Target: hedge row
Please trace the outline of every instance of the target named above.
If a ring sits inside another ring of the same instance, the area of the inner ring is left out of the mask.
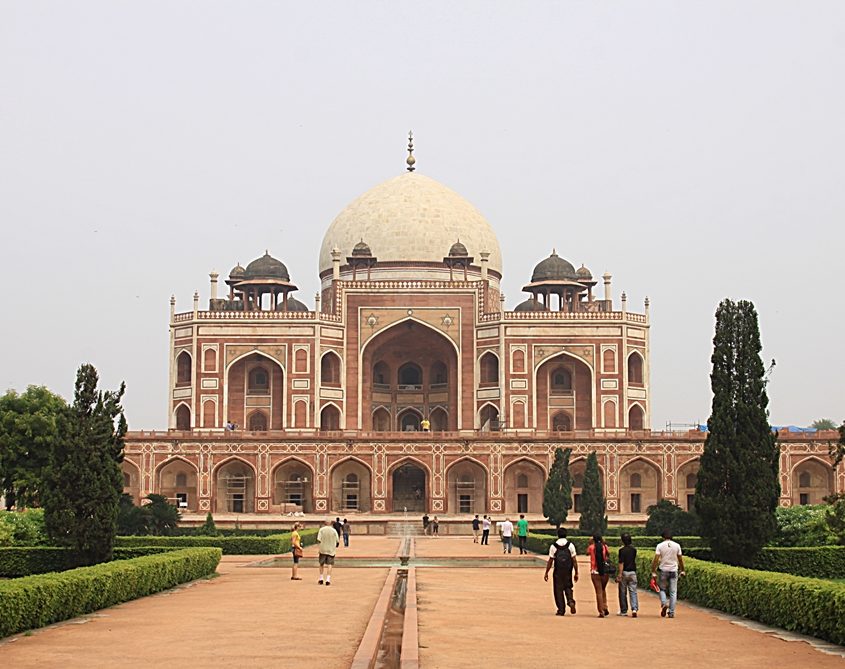
[[[224,555],[244,555],[277,554],[291,551],[290,533],[283,533],[265,537],[245,536],[214,537],[200,536],[129,536],[116,538],[116,546],[125,547],[143,547],[152,546],[174,548],[199,547],[212,547],[221,548]],[[316,543],[317,528],[300,531],[303,547]]]
[[[539,553],[548,553],[549,547],[557,538],[542,534],[529,533],[527,544],[529,550]],[[632,545],[639,549],[652,549],[663,540],[661,537],[647,536],[632,537]],[[705,540],[700,537],[675,537],[675,541],[679,542],[684,549],[702,547],[706,546]],[[592,541],[592,537],[574,536],[566,538],[575,545],[576,551],[580,554],[586,554],[587,547]],[[605,537],[611,551],[621,546],[621,540]]]
[[[16,633],[57,622],[158,592],[213,573],[220,561],[221,551],[213,548],[180,550],[74,569],[58,573],[49,573],[0,582],[0,638]]]
[[[763,549],[752,566],[755,570],[784,573],[812,578],[831,579],[845,578],[845,546],[819,546],[815,547],[768,547]],[[694,548],[686,552],[691,557],[713,562],[712,552],[709,548]]]
[[[845,585],[825,580],[743,568],[689,558],[685,559],[686,576],[679,580],[678,591],[679,598],[710,608],[840,644],[845,644]],[[650,577],[653,552],[638,554],[638,579],[641,584],[647,584]]]
[[[36,547],[0,547],[0,577],[7,578],[12,578],[52,572],[63,571],[79,567],[82,563],[76,553],[67,548],[38,546]],[[175,549],[164,547],[152,547],[148,546],[133,548],[114,548],[114,560],[129,559],[169,551]]]

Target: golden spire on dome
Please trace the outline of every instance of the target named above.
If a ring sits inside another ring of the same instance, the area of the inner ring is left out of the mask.
[[[413,145],[413,136],[412,131],[409,131],[408,138],[408,156],[406,160],[408,167],[406,168],[408,172],[413,172],[415,169],[415,163],[416,161],[413,155],[414,148]]]

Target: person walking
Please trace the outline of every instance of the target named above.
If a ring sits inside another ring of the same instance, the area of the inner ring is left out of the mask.
[[[422,518],[422,524],[424,536],[429,534],[429,527],[430,521],[429,517],[427,513],[425,513]]]
[[[328,518],[318,532],[317,538],[318,548],[319,576],[318,585],[322,585],[324,581],[324,571],[325,573],[325,586],[331,585],[331,575],[337,548],[339,544],[339,538],[331,520]]]
[[[349,521],[345,517],[342,522],[342,534],[344,545],[344,547],[349,547],[350,525]]]
[[[514,527],[512,522],[507,518],[500,526],[500,530],[503,544],[503,554],[505,553],[510,554],[512,550],[512,542]]]
[[[337,517],[333,523],[332,524],[332,525],[336,532],[338,536],[339,539],[340,537],[342,533],[342,523],[339,517]],[[338,546],[339,544],[339,540],[338,541]]]
[[[566,614],[565,605],[569,606],[571,614],[576,614],[576,604],[573,591],[573,570],[574,572],[574,582],[578,582],[578,567],[576,557],[576,550],[574,546],[567,538],[567,530],[562,527],[557,530],[558,539],[550,546],[549,555],[543,580],[548,581],[549,570],[554,566],[553,575],[553,594],[556,606],[556,615],[562,616]]]
[[[527,554],[528,552],[526,547],[528,531],[528,522],[525,518],[524,514],[520,514],[519,520],[518,520],[516,525],[517,529],[517,533],[520,555]]]
[[[618,585],[619,611],[618,616],[627,616],[629,596],[632,618],[638,618],[638,603],[636,561],[637,550],[632,545],[631,535],[626,533],[621,535],[623,545],[618,554],[618,569],[616,579]]]
[[[663,541],[657,545],[651,567],[652,578],[658,578],[659,591],[661,604],[661,617],[665,617],[674,618],[677,596],[678,576],[685,576],[685,572],[681,546],[672,539],[672,532],[667,529],[662,532]]]
[[[291,535],[291,540],[293,564],[292,565],[291,580],[303,580],[298,575],[298,568],[299,562],[303,554],[303,552],[299,530],[302,526],[299,522],[293,524]]]
[[[588,546],[587,552],[590,557],[590,569],[591,579],[595,592],[598,617],[603,618],[609,615],[606,594],[606,589],[610,573],[614,571],[613,566],[609,561],[609,553],[608,548],[601,535],[595,534],[592,541]]]
[[[480,524],[479,515],[476,513],[472,522],[473,540],[474,543],[478,543],[479,539]]]
[[[438,536],[439,528],[439,521],[437,516],[434,516],[431,523],[432,531],[433,536]]]
[[[482,520],[482,530],[481,545],[489,545],[489,537],[491,522],[490,518],[485,514]]]

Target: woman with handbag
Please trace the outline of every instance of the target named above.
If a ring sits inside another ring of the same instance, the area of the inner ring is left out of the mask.
[[[292,573],[291,580],[303,580],[298,575],[298,567],[299,561],[303,554],[303,550],[301,544],[301,538],[298,530],[302,528],[302,524],[297,522],[293,526],[291,534],[292,554],[293,558]]]
[[[597,534],[593,536],[593,542],[588,545],[587,551],[590,558],[590,569],[591,579],[595,592],[598,613],[598,617],[603,618],[609,615],[607,603],[606,590],[610,573],[614,570],[609,558],[609,552],[607,544],[603,542],[601,535]]]

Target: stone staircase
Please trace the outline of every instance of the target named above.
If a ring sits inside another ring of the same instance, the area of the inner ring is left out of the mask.
[[[421,520],[407,521],[388,521],[386,524],[386,535],[391,536],[424,536]]]

